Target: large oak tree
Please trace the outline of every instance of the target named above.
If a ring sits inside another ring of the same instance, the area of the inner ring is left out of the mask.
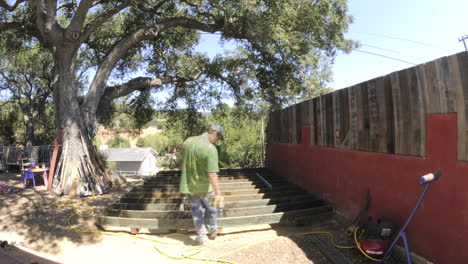
[[[53,98],[56,114],[57,129],[63,130],[63,148],[54,183],[55,193],[60,194],[100,192],[109,186],[109,180],[104,177],[90,144],[99,123],[105,120],[114,100],[130,96],[136,105],[154,91],[167,90],[170,95],[168,102],[176,103],[178,99],[184,98],[190,102],[203,102],[209,98],[231,97],[240,103],[256,98],[262,98],[275,106],[280,106],[289,100],[312,94],[315,90],[323,87],[329,77],[329,66],[338,50],[348,51],[353,48],[354,42],[344,39],[343,34],[351,20],[347,13],[347,4],[345,0],[171,0],[65,0],[61,1],[45,0],[0,0],[0,23],[1,39],[11,35],[16,39],[22,39],[21,43],[38,43],[52,55],[54,63],[52,80]],[[195,49],[202,34],[218,34],[222,40],[239,46],[230,53],[211,58]],[[84,90],[78,83],[84,67],[92,67],[86,72],[92,76]]]

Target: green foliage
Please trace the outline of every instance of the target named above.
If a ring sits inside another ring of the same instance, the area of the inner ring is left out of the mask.
[[[105,116],[102,118],[101,123],[114,131],[134,134],[138,134],[153,118],[155,111],[152,104],[152,100],[149,91],[140,92],[140,95],[136,97],[128,97],[120,99],[112,104]]]
[[[12,53],[19,56],[21,48],[30,48],[39,44],[53,55],[42,51],[30,60],[18,56],[17,61],[34,62],[27,67],[36,71],[43,87],[50,87],[53,79],[56,86],[54,93],[56,97],[76,86],[80,88],[65,96],[74,99],[79,96],[83,98],[80,103],[92,101],[99,105],[80,110],[91,110],[90,116],[96,116],[99,121],[120,131],[137,132],[152,119],[154,103],[150,93],[156,89],[167,93],[169,97],[160,98],[159,106],[168,113],[167,131],[171,144],[182,141],[188,136],[198,134],[203,130],[207,122],[200,112],[210,110],[225,99],[234,99],[237,106],[254,112],[243,111],[245,116],[233,111],[232,115],[254,122],[257,101],[268,102],[273,110],[322,93],[331,78],[330,69],[337,51],[349,52],[358,44],[343,37],[353,19],[348,14],[347,0],[304,1],[300,0],[245,0],[237,1],[227,0],[165,1],[143,0],[96,1],[90,9],[86,10],[84,1],[58,0],[57,10],[50,10],[55,5],[40,6],[41,1],[19,1],[15,9],[7,7],[13,1],[5,1],[0,7],[0,18],[3,24],[0,30],[0,46],[2,54]],[[232,52],[212,57],[195,49],[200,40],[201,32],[208,34],[219,34],[222,42],[226,42],[235,47]],[[138,76],[152,77],[154,82],[117,88],[123,84],[128,84]],[[240,151],[247,151],[248,160],[255,160],[252,148],[257,139],[249,140],[249,147],[235,147]],[[190,109],[171,117],[182,104]],[[232,130],[242,131],[248,127],[240,122]],[[70,38],[69,33],[74,30],[80,34],[78,39]],[[67,71],[51,71],[53,66],[62,66]],[[223,117],[227,123],[233,121],[230,113]],[[44,20],[58,22],[49,28],[49,23],[41,24]],[[81,73],[97,73],[96,79]],[[234,157],[233,151],[226,151],[226,157]],[[102,97],[86,101],[88,95]],[[49,79],[41,77],[42,72],[48,72]],[[249,164],[237,157],[237,164]],[[86,86],[85,79],[93,80],[90,86]],[[48,61],[44,65],[36,63],[44,60]],[[48,14],[58,14],[49,19]],[[252,123],[250,127],[259,130]]]
[[[189,108],[189,109],[169,111],[166,113],[167,117],[166,126],[168,128],[161,133],[169,138],[169,146],[174,146],[183,143],[185,139],[191,136],[195,136],[200,134],[204,132],[207,126],[205,117],[194,108]]]
[[[130,142],[129,140],[122,137],[118,135],[117,136],[107,141],[106,144],[111,148],[130,148],[131,146]]]
[[[15,141],[23,145],[29,144],[36,145],[40,145],[53,144],[56,134],[54,109],[51,103],[51,86],[53,60],[51,56],[35,42],[27,42],[20,43],[14,50],[16,52],[0,57],[0,90],[3,91],[3,98],[16,106],[21,118],[14,120],[10,120],[10,122],[16,122],[15,126],[17,130],[10,135],[16,137]],[[13,41],[25,40],[11,35],[11,41],[0,37],[0,50],[4,52],[5,45]],[[27,129],[28,123],[32,129]]]
[[[264,131],[265,123],[262,129],[262,117],[258,112],[254,112],[240,107],[232,108],[224,104],[220,104],[213,110],[212,115],[209,119],[210,123],[215,122],[219,123],[225,128],[225,135],[224,140],[218,145],[219,161],[221,167],[259,167],[263,165],[263,147]]]
[[[150,147],[157,151],[158,153],[162,153],[169,150],[169,138],[166,136],[159,133],[157,134],[149,135],[145,137],[138,139],[137,144],[138,147]]]
[[[14,105],[8,104],[2,106],[2,111],[0,111],[0,143],[7,146],[16,146],[20,139],[17,133],[21,125],[19,114],[19,110]]]
[[[220,167],[259,167],[263,165],[263,146],[265,123],[262,130],[262,120],[265,116],[264,112],[258,110],[254,110],[239,106],[232,108],[225,104],[220,104],[209,114],[203,115],[199,113],[194,113],[189,110],[175,111],[168,114],[168,130],[162,131],[169,139],[169,146],[174,146],[183,142],[187,137],[201,134],[211,122],[215,122],[221,124],[225,130],[225,135],[224,140],[217,143]],[[174,162],[170,154],[159,165],[169,168],[178,168],[181,159]],[[189,133],[190,127],[197,127],[193,132]]]

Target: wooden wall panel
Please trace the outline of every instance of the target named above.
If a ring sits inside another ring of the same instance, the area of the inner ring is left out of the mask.
[[[349,121],[349,106],[348,89],[340,89],[340,90],[333,92],[334,117],[334,121],[335,141],[334,146],[338,148],[343,148],[346,143],[347,138],[346,137],[349,133],[350,124]]]
[[[425,72],[426,72],[427,88],[426,93],[427,91],[427,113],[432,114],[443,113],[442,108],[443,108],[442,103],[441,96],[440,81],[438,80],[437,67],[437,61],[433,61],[426,63]]]
[[[420,123],[421,121],[421,155],[424,156],[426,152],[426,115],[429,111],[429,105],[428,107],[429,102],[428,87],[426,72],[426,64],[422,64],[415,67],[417,77],[418,81],[418,90],[420,94],[420,99],[421,107],[420,105],[421,117]]]
[[[465,132],[466,128],[466,124],[464,94],[462,83],[461,74],[458,60],[457,56],[452,56],[448,58],[449,77],[448,80],[447,87],[449,87],[449,93],[453,93],[453,95],[449,95],[449,98],[453,96],[454,100],[454,109],[457,114],[458,135],[458,139],[457,146],[458,144],[457,153],[457,160],[464,160],[466,155],[466,148],[464,145],[466,138]]]
[[[399,79],[399,72],[395,72],[391,74],[390,73],[390,77],[394,107],[394,116],[395,138],[395,154],[403,154],[403,137],[404,133],[403,122],[403,116],[401,104],[401,99]]]
[[[436,60],[437,80],[441,104],[441,113],[451,113],[455,112],[455,93],[453,88],[448,86],[449,81],[450,77],[448,62],[448,57],[443,57]]]
[[[269,134],[271,139],[286,143],[300,144],[303,136],[310,136],[310,143],[314,145],[385,153],[421,156],[425,156],[426,133],[425,126],[426,114],[451,113],[456,111],[458,119],[458,149],[457,158],[468,162],[468,106],[468,53],[464,52],[452,56],[442,58],[343,89],[289,107],[270,115]],[[303,125],[311,125],[310,135],[301,135]]]
[[[351,149],[357,149],[357,145],[358,139],[357,140],[358,128],[358,122],[357,103],[356,92],[357,86],[353,86],[349,88],[348,87],[349,93],[349,105],[350,111],[349,109],[350,118],[349,116],[350,121],[350,125],[349,138],[347,142],[344,145]]]
[[[295,122],[295,131],[296,139],[295,144],[300,144],[302,139],[302,125],[303,127],[302,118],[302,108],[300,104],[296,104],[295,106],[294,104]]]
[[[376,83],[378,79],[374,79],[367,82],[368,99],[369,123],[369,128],[370,142],[369,151],[375,152],[379,152],[380,134],[380,117],[379,106],[377,98]]]
[[[292,144],[296,144],[297,142],[297,134],[296,125],[297,127],[296,118],[296,113],[295,108],[296,110],[296,105],[293,105],[289,107],[288,106],[289,125],[289,139],[288,143]]]
[[[468,121],[468,53],[464,52],[457,55],[461,79],[461,87],[462,91],[459,93],[463,93],[463,97],[461,97],[463,102],[464,110],[464,115],[465,119],[464,126],[460,126],[459,131],[459,137],[462,136],[465,140],[462,142],[459,141],[458,149],[464,149],[464,157],[462,156],[457,157],[461,160],[468,161],[468,131],[467,127]],[[459,152],[459,156],[463,154]],[[457,113],[460,114],[460,112]],[[460,116],[457,117],[460,118]]]
[[[408,78],[408,70],[404,70],[397,73],[399,79],[398,86],[400,97],[400,103],[394,107],[399,107],[399,111],[401,114],[401,119],[399,120],[401,127],[400,146],[400,150],[399,154],[412,155],[411,150],[414,143],[411,139],[412,139],[412,125],[411,100]]]
[[[313,99],[309,100],[308,101],[309,117],[310,127],[311,125],[309,138],[310,140],[310,144],[313,145],[317,145],[316,139],[315,136],[316,135],[315,130],[316,125],[315,122],[314,102],[314,100]]]
[[[357,150],[366,151],[370,151],[370,128],[369,107],[367,85],[367,83],[362,83],[356,86],[356,96],[357,118],[358,121],[357,126],[358,130],[357,131],[358,135],[357,136],[358,141],[357,146]]]
[[[392,89],[391,83],[391,79],[389,75],[388,75],[384,77],[384,92],[385,96],[386,114],[387,141],[387,153],[394,154],[395,154],[395,114]]]
[[[341,142],[340,133],[341,133],[340,128],[340,124],[342,119],[341,116],[341,110],[340,97],[339,91],[335,91],[332,95],[333,95],[333,120],[334,142],[333,147],[338,148],[341,146]]]
[[[334,112],[333,97],[333,93],[328,93],[330,94],[323,95],[322,98],[323,111],[322,113],[324,121],[324,124],[323,129],[324,127],[323,133],[325,140],[325,146],[330,147],[334,147]]]
[[[315,144],[319,146],[323,146],[321,130],[322,121],[321,110],[321,97],[317,97],[313,99],[314,117],[314,121],[315,127],[314,125],[315,130],[314,135],[315,136],[314,140]]]
[[[409,139],[411,146],[410,152],[409,154],[417,156],[424,156],[423,147],[426,144],[422,140],[421,134],[422,130],[425,130],[425,122],[424,124],[425,116],[423,113],[423,109],[422,98],[421,93],[419,89],[420,87],[418,83],[419,82],[418,78],[417,69],[414,67],[407,70],[407,79],[409,95],[409,109],[411,121],[411,133]]]

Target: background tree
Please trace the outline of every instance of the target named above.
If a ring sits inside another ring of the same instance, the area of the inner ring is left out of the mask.
[[[20,125],[20,119],[19,114],[20,112],[17,106],[13,104],[4,102],[0,102],[0,106],[2,110],[0,112],[0,141],[2,145],[8,146],[8,145],[12,146],[16,146],[19,142],[18,143],[19,136],[17,131],[20,131],[21,126]]]
[[[51,99],[50,97],[52,90],[51,84],[52,72],[52,58],[37,46],[33,46],[23,50],[14,50],[6,56],[0,58],[0,89],[3,90],[2,96],[8,103],[18,105],[22,118],[24,130],[24,138],[22,141],[23,145],[28,146],[44,142],[41,140],[47,140],[51,138],[47,135],[56,133],[43,133],[48,129],[42,129],[39,140],[35,140],[35,124],[38,119],[39,114],[43,115],[41,119],[46,121],[42,123],[41,128],[53,128],[49,131],[54,131],[55,124],[53,118],[50,120],[50,111],[46,111]],[[20,43],[16,48],[23,47]],[[10,39],[4,44],[10,44]],[[47,121],[52,121],[50,126]],[[50,140],[47,144],[51,144]]]
[[[263,153],[264,129],[262,126],[262,119],[261,112],[256,112],[250,109],[243,107],[236,107],[232,108],[225,104],[220,104],[212,111],[212,115],[209,122],[216,122],[222,124],[225,130],[225,136],[218,148],[220,166],[225,168],[238,167],[261,167],[263,164]]]
[[[262,97],[276,107],[306,95],[326,81],[327,75],[326,65],[332,62],[337,50],[350,50],[354,43],[344,39],[343,35],[350,21],[345,0],[321,0],[317,1],[287,0],[278,1],[260,0],[227,1],[221,0],[124,0],[120,1],[94,0],[38,0],[30,1],[22,0],[10,1],[0,0],[0,38],[13,33],[32,43],[37,43],[50,52],[54,62],[52,84],[57,128],[63,130],[63,153],[58,166],[54,186],[56,194],[68,194],[77,188],[71,186],[90,186],[90,190],[77,191],[99,191],[108,186],[109,179],[103,177],[97,161],[90,148],[97,126],[115,99],[129,95],[134,98],[144,95],[147,90],[167,90],[171,95],[170,101],[175,101],[179,98],[208,102],[210,97],[216,100],[231,97],[240,103],[246,103],[257,97]],[[231,54],[210,59],[206,55],[197,53],[194,48],[198,43],[200,32],[219,33],[222,40],[233,41],[239,48]],[[83,91],[78,84],[83,67],[91,67],[92,78]],[[74,184],[85,181],[90,184]]]

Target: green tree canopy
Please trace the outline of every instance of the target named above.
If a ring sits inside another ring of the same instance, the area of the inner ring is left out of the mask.
[[[57,128],[64,131],[63,154],[67,157],[64,162],[72,164],[81,162],[86,154],[98,125],[106,115],[114,100],[127,97],[126,104],[134,100],[147,100],[147,91],[166,91],[170,96],[164,102],[173,107],[184,101],[189,107],[210,108],[223,98],[234,98],[240,105],[255,102],[260,98],[270,103],[276,108],[305,96],[310,96],[329,80],[329,68],[338,50],[349,51],[355,43],[345,39],[343,35],[352,19],[347,15],[347,2],[343,0],[319,0],[315,1],[293,0],[272,1],[268,0],[120,0],[115,1],[99,0],[18,0],[12,1],[0,0],[0,43],[12,43],[3,47],[4,52],[17,51],[18,44],[39,45],[50,53],[53,60],[52,86]],[[232,52],[212,58],[195,50],[202,33],[219,34],[222,41],[230,41],[238,47]],[[77,177],[72,166],[63,166],[64,172],[59,162],[57,192],[68,194],[70,186],[61,182],[71,183],[70,177]],[[79,84],[86,72],[90,77],[84,85]],[[91,158],[92,168],[98,168],[96,158]],[[79,175],[78,180],[88,179],[87,175]]]

